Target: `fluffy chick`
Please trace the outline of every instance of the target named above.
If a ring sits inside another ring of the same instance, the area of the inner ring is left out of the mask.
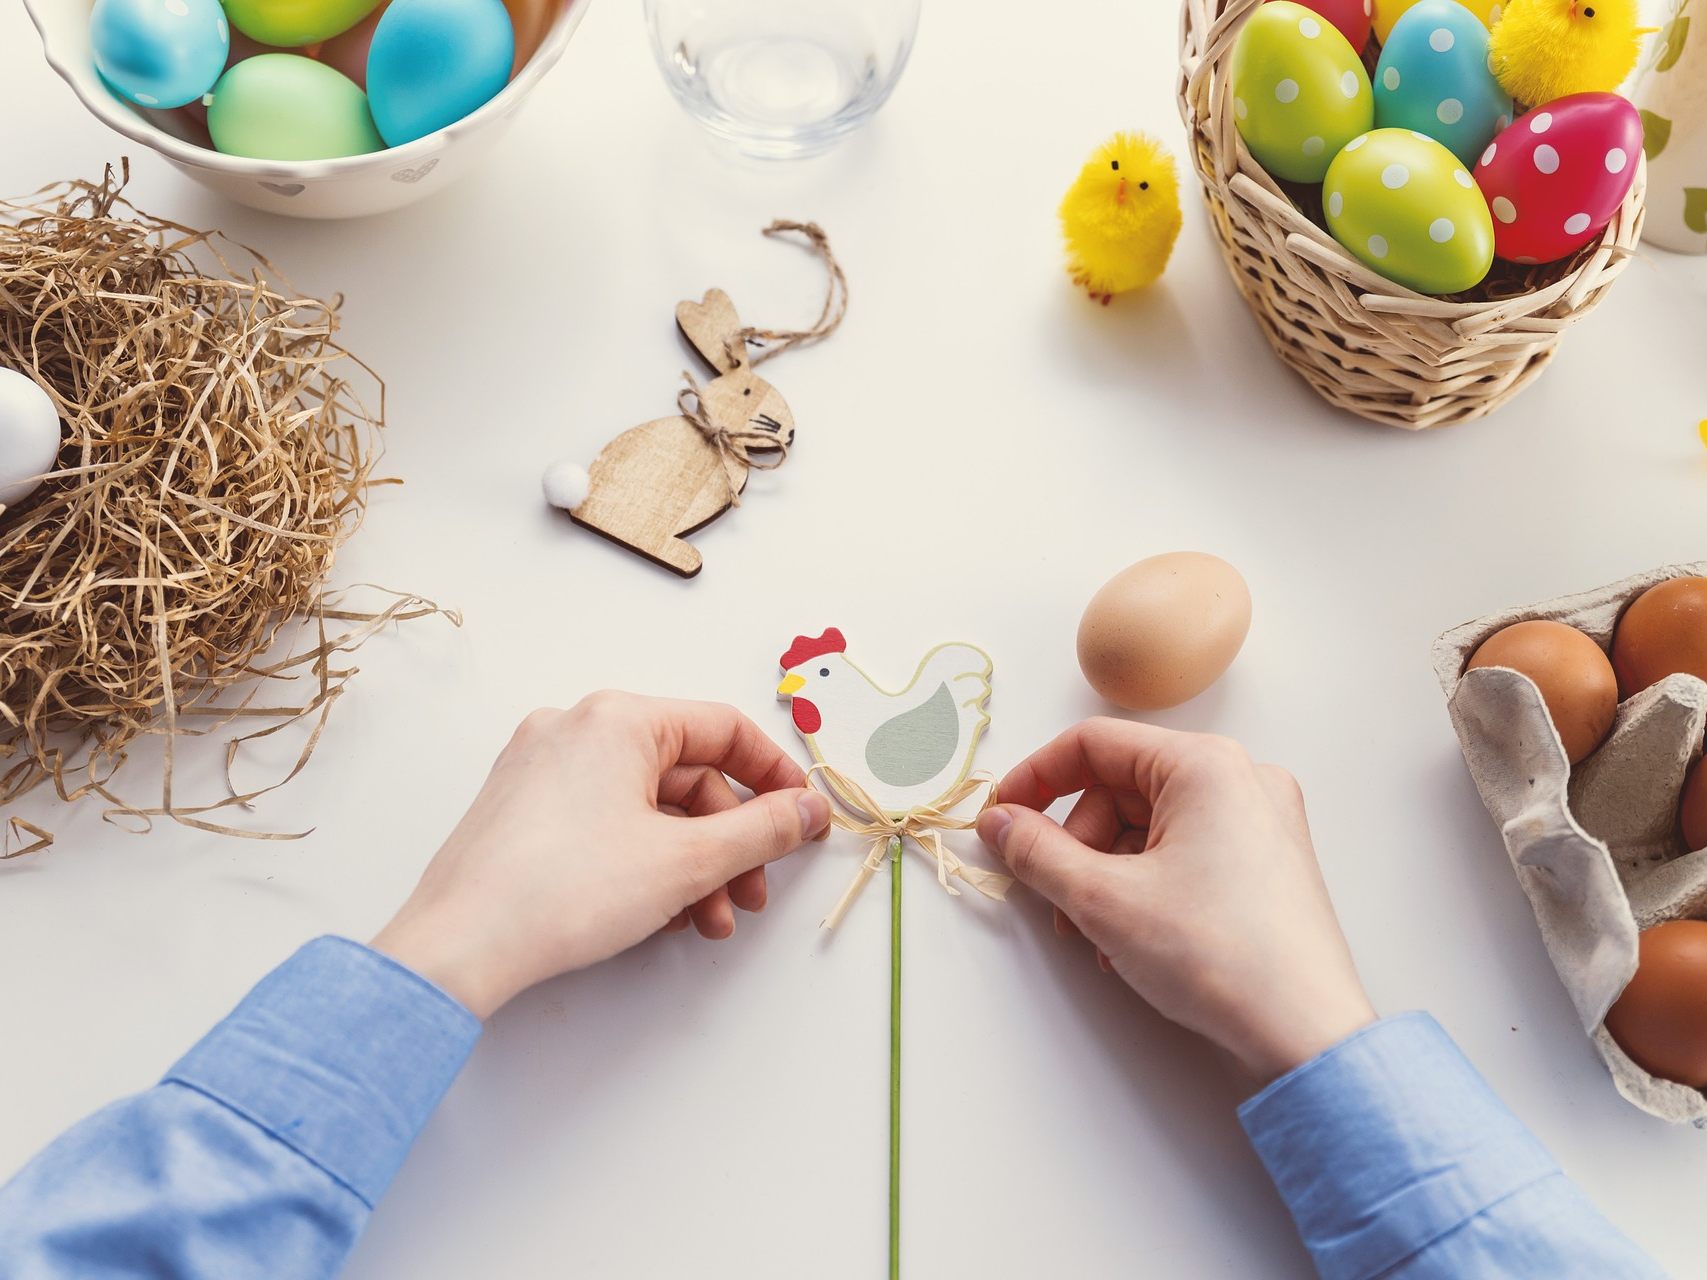
[[[1162,274],[1182,224],[1174,159],[1157,140],[1145,134],[1121,132],[1106,141],[1088,160],[1062,200],[1059,211],[1072,279],[1106,305],[1114,294],[1145,287]]]
[[[1640,37],[1653,29],[1637,27],[1637,0],[1510,0],[1492,31],[1489,64],[1501,86],[1520,103],[1534,108],[1571,94],[1615,90],[1638,61]]]

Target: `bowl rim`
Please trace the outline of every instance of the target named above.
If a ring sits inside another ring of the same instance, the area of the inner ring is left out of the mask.
[[[24,0],[24,7],[41,38],[45,59],[91,114],[122,135],[163,154],[172,161],[195,168],[259,179],[316,180],[344,176],[394,164],[405,165],[439,151],[459,134],[476,131],[484,120],[499,114],[530,90],[556,63],[593,0],[566,0],[552,27],[532,57],[501,91],[465,117],[403,145],[357,155],[318,160],[280,161],[230,155],[177,138],[147,120],[100,83],[98,76],[75,55],[66,55],[49,35],[44,10],[65,0]]]

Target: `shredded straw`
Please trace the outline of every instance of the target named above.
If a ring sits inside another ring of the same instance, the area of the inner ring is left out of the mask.
[[[337,549],[360,522],[378,453],[384,388],[375,374],[334,342],[338,303],[297,296],[264,258],[227,240],[143,214],[119,196],[125,181],[109,168],[101,184],[61,183],[22,203],[0,202],[0,363],[33,378],[55,400],[64,432],[57,470],[15,508],[0,514],[0,803],[10,804],[48,779],[64,802],[95,793],[109,804],[105,817],[146,831],[161,816],[207,831],[287,840],[306,833],[253,832],[211,822],[198,815],[249,804],[302,770],[352,669],[336,660],[391,623],[442,611],[426,599],[392,592],[375,613],[346,610],[323,588]],[[226,741],[224,796],[183,804],[173,794],[173,747],[178,737],[215,733],[240,721],[257,726]],[[294,766],[268,785],[240,793],[230,776],[240,745],[300,721],[306,738]],[[158,804],[132,804],[111,788],[128,746],[140,734],[163,735],[163,765]],[[0,858],[32,852],[53,842],[50,833],[14,814]],[[294,694],[261,696],[277,681],[302,681]],[[372,412],[346,379],[353,376],[379,406]],[[21,832],[34,840],[10,852]]]

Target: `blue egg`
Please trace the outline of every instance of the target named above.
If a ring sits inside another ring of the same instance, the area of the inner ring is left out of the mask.
[[[473,112],[499,92],[508,81],[514,54],[514,35],[509,14],[501,0],[392,0],[374,30],[368,55],[366,84],[371,112],[378,131],[387,144],[396,147],[444,127]]]
[[[1446,146],[1466,165],[1473,165],[1493,136],[1510,123],[1513,116],[1512,98],[1497,83],[1488,66],[1489,30],[1470,10],[1452,0],[1419,0],[1395,22],[1382,51],[1373,80],[1376,126],[1403,128],[1425,134]]]
[[[174,108],[192,102],[210,90],[224,69],[229,49],[229,28],[219,0],[96,0],[90,16],[90,44],[96,68],[111,89],[131,102],[150,108]]]

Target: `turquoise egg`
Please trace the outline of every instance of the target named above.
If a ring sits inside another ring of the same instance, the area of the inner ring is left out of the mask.
[[[1396,21],[1382,50],[1374,78],[1375,126],[1417,130],[1441,142],[1465,164],[1473,164],[1493,136],[1513,120],[1513,100],[1500,86],[1488,68],[1489,30],[1470,10],[1453,0],[1419,0]]]
[[[1373,271],[1421,293],[1448,294],[1470,289],[1485,277],[1492,263],[1494,244],[1492,219],[1487,202],[1466,167],[1440,143],[1410,129],[1378,129],[1354,139],[1334,158],[1324,179],[1323,200],[1328,228],[1337,241]]]
[[[436,131],[468,115],[496,95],[507,83],[514,56],[514,34],[509,14],[501,0],[392,0],[374,29],[368,57],[366,82],[370,108],[380,134],[389,146],[398,146]]]
[[[96,68],[109,87],[129,101],[150,108],[175,108],[197,100],[211,88],[223,72],[229,49],[229,28],[219,0],[96,0],[90,15],[90,46]]]

